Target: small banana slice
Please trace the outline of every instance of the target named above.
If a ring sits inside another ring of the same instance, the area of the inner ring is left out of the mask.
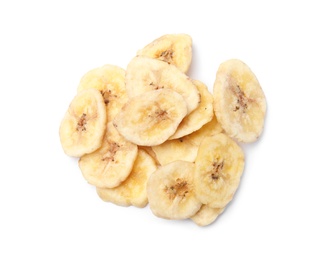
[[[185,219],[195,215],[200,208],[202,204],[196,197],[194,189],[194,172],[195,168],[193,163],[182,161],[176,161],[164,166],[159,167],[150,177],[147,185],[147,189],[149,204],[151,210],[155,216],[167,219]]]
[[[70,156],[79,157],[92,152],[99,148],[101,145],[106,126],[106,111],[104,102],[99,91],[94,89],[89,89],[80,92],[73,98],[65,115],[61,122],[59,132],[61,145],[65,153]]]
[[[102,188],[112,188],[121,184],[129,175],[132,169],[135,160],[137,156],[138,149],[136,145],[125,140],[117,131],[111,121],[107,125],[107,130],[100,148],[93,153],[82,156],[79,161],[79,166],[84,177],[90,184]]]
[[[187,108],[183,98],[181,95],[174,91],[169,89],[161,89],[157,90],[149,91],[148,92],[130,99],[123,107],[121,111],[116,116],[114,119],[114,125],[120,133],[129,141],[138,145],[145,146],[151,146],[160,144],[167,140],[176,130],[178,126],[187,113]]]
[[[224,208],[232,199],[239,185],[241,176],[244,168],[244,154],[242,150],[235,141],[224,134],[218,134],[209,137],[205,137],[201,143],[195,162],[196,169],[195,174],[195,189],[197,197],[203,204],[206,204],[210,207],[215,208]]]
[[[232,59],[224,62],[219,66],[213,88],[214,106],[215,115],[225,131],[229,136],[241,142],[254,142],[261,135],[264,125],[266,110],[266,100],[261,87],[255,75],[247,65],[241,61],[236,59]]]
[[[192,58],[192,39],[189,35],[185,34],[168,34],[160,37],[155,40],[137,52],[137,55],[142,56],[146,56],[152,58],[158,59],[174,65],[178,68],[183,72],[186,73],[190,66]]]
[[[199,226],[205,226],[209,225],[214,222],[217,218],[225,209],[226,208],[212,208],[207,205],[203,204],[199,211],[193,216],[192,215],[191,220]]]
[[[137,157],[134,163],[133,169],[126,180],[122,182],[119,186],[111,189],[105,188],[97,188],[97,193],[101,199],[107,202],[111,202],[117,205],[122,206],[130,206],[132,205],[140,208],[144,207],[148,204],[148,200],[146,188],[148,180],[150,176],[157,168],[156,163],[151,156],[147,154],[144,150],[140,149],[139,148]]]
[[[114,117],[121,109],[123,105],[127,102],[128,98],[125,86],[125,70],[117,66],[107,64],[103,66],[92,70],[91,70],[84,75],[81,79],[78,87],[78,91],[89,88],[93,88],[98,89],[101,93],[103,97],[107,110],[107,122],[112,121]]]
[[[188,77],[173,65],[168,64],[162,61],[146,57],[138,56],[131,60],[127,67],[126,74],[126,88],[129,97],[134,97],[151,90],[162,89],[171,89],[182,95],[187,104],[188,110],[188,114],[198,107],[200,101],[200,97],[197,88]]]
[[[214,114],[213,107],[213,99],[212,95],[208,90],[206,85],[201,82],[197,80],[191,80],[197,88],[200,94],[200,103],[198,107],[187,116],[183,120],[180,124],[176,132],[168,139],[175,139],[180,138],[189,134],[201,128],[205,124],[212,120]]]

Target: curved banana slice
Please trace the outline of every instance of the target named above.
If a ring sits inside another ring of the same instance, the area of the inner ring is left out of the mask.
[[[216,75],[216,79],[213,87],[214,107],[215,115],[225,131],[229,136],[236,139],[241,142],[254,142],[261,135],[264,125],[266,110],[266,100],[261,87],[255,75],[246,64],[239,60],[233,59],[225,62],[220,65]]]
[[[205,124],[212,120],[214,114],[213,107],[213,99],[212,95],[208,90],[206,85],[201,82],[197,80],[191,80],[197,88],[200,94],[200,103],[198,107],[187,116],[183,120],[180,124],[176,132],[168,139],[176,139],[187,135],[201,128]]]
[[[182,96],[174,91],[169,89],[161,89],[157,90],[149,91],[148,92],[130,99],[123,107],[114,119],[114,125],[120,133],[129,141],[138,145],[151,146],[160,144],[167,140],[176,130],[178,126],[187,113],[187,107]]]
[[[117,131],[111,121],[107,125],[107,130],[101,147],[93,153],[82,156],[79,161],[79,166],[84,177],[90,184],[102,188],[112,188],[121,184],[129,175],[132,169],[135,160],[137,156],[138,149],[136,145],[125,140]]]
[[[142,56],[146,56],[152,58],[158,59],[174,65],[178,68],[183,72],[186,73],[190,66],[192,58],[192,39],[189,35],[185,34],[168,34],[160,37],[155,40],[137,52],[137,55]]]
[[[196,168],[195,175],[195,188],[197,197],[203,204],[207,204],[209,207],[216,208],[224,208],[232,199],[236,190],[237,190],[244,167],[244,154],[241,148],[237,144],[237,143],[224,134],[218,134],[204,138],[199,148],[195,163]]]
[[[101,199],[107,202],[111,202],[117,205],[124,206],[128,206],[132,205],[140,208],[144,207],[148,204],[148,200],[146,188],[148,180],[150,176],[157,168],[156,164],[152,157],[145,152],[139,148],[137,157],[134,163],[133,169],[125,181],[124,181],[117,187],[111,189],[105,188],[97,188],[97,193]]]
[[[191,220],[199,226],[206,226],[214,222],[217,218],[225,209],[226,208],[212,208],[207,205],[203,204],[199,211],[193,216],[192,215]]]
[[[123,105],[127,102],[128,98],[125,86],[125,70],[117,66],[107,64],[101,67],[91,70],[84,75],[81,79],[78,87],[78,91],[89,88],[93,88],[98,89],[101,93],[103,97],[107,110],[107,122],[112,121],[114,117],[121,109]]]
[[[68,156],[78,157],[93,152],[101,146],[103,136],[104,136],[106,126],[106,111],[104,102],[99,91],[94,89],[90,89],[82,91],[75,96],[71,102],[68,109],[61,122],[59,132],[61,144],[64,151]]]
[[[188,77],[173,65],[168,64],[162,61],[146,57],[140,56],[133,58],[127,67],[126,74],[126,87],[129,97],[134,97],[151,90],[162,89],[171,89],[182,95],[187,104],[188,114],[198,107],[200,101],[200,97],[197,88]]]
[[[154,215],[167,219],[184,219],[189,218],[195,214],[200,208],[202,204],[196,197],[194,189],[193,177],[194,173],[194,164],[189,162],[181,161],[176,161],[160,167],[150,176],[147,187],[148,199],[150,208]]]

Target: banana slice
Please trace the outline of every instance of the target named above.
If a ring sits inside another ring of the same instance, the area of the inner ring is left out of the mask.
[[[211,121],[203,126],[198,130],[188,135],[182,137],[178,139],[168,140],[161,144],[156,146],[152,146],[152,149],[156,155],[156,157],[162,166],[177,160],[182,160],[190,162],[195,162],[199,146],[201,142],[205,137],[220,133],[222,132],[222,129],[214,116]]]
[[[194,189],[194,174],[195,168],[193,163],[182,161],[176,161],[164,166],[159,167],[150,177],[147,185],[147,189],[149,204],[151,210],[155,216],[167,219],[185,219],[195,215],[200,208],[202,204],[196,197]]]
[[[127,102],[128,98],[125,86],[125,70],[117,66],[107,64],[101,67],[91,70],[84,75],[81,79],[78,87],[78,91],[89,88],[93,88],[98,89],[101,93],[103,97],[107,110],[107,122],[112,121],[114,117],[121,109],[123,105]]]
[[[61,122],[59,132],[61,145],[65,153],[70,156],[79,157],[92,152],[99,148],[101,145],[103,136],[104,136],[106,125],[106,111],[104,102],[99,91],[94,89],[89,89],[80,92],[73,98],[65,115]]]
[[[196,158],[198,149],[198,146],[194,144],[193,140],[189,136],[185,136],[178,139],[170,140],[168,140],[161,144],[156,146],[152,146],[152,149],[156,155],[156,157],[161,165],[165,165],[175,161],[177,160],[181,160],[190,162],[194,162]]]
[[[266,110],[266,100],[261,87],[255,75],[247,65],[241,61],[236,59],[232,59],[222,63],[217,71],[216,78],[213,88],[214,104],[215,115],[225,131],[229,136],[241,142],[254,142],[261,135],[264,125]]]
[[[148,200],[146,188],[148,180],[150,176],[157,168],[156,163],[151,156],[147,154],[143,149],[138,149],[138,154],[136,159],[132,170],[127,179],[123,182],[117,187],[111,189],[105,188],[97,188],[97,193],[101,199],[107,202],[111,202],[117,205],[124,206],[128,206],[132,205],[140,208],[144,207],[148,204]]]
[[[217,218],[225,209],[226,208],[212,208],[207,205],[203,204],[199,211],[193,216],[192,215],[191,220],[199,226],[205,226],[209,225],[214,222]]]
[[[146,57],[139,56],[134,58],[133,58],[127,67],[126,74],[126,88],[129,97],[134,97],[151,90],[162,89],[171,89],[182,95],[187,104],[188,110],[188,114],[198,107],[200,101],[200,97],[197,88],[188,77],[173,65],[168,64],[162,61]]]
[[[129,141],[138,145],[145,146],[151,146],[160,144],[167,140],[176,130],[178,126],[187,113],[187,107],[182,96],[174,91],[169,89],[160,89],[158,90],[148,91],[148,92],[130,99],[123,107],[114,119],[114,125],[120,133]]]
[[[195,175],[195,190],[198,198],[203,204],[207,204],[209,207],[216,208],[224,208],[232,199],[236,190],[237,190],[244,167],[244,154],[242,150],[235,141],[234,141],[225,134],[218,134],[204,138],[199,148],[195,163],[196,168]]]
[[[200,103],[198,107],[187,116],[183,119],[174,135],[173,135],[168,139],[175,139],[180,138],[189,134],[201,128],[205,124],[212,120],[214,114],[213,107],[213,99],[212,95],[208,90],[206,85],[201,82],[197,80],[191,80],[197,88],[200,94]]]
[[[168,34],[160,37],[149,44],[142,49],[137,52],[137,55],[142,56],[146,56],[152,58],[158,59],[174,65],[178,68],[184,73],[186,73],[190,66],[192,58],[192,39],[189,35],[185,34]]]
[[[111,121],[107,125],[107,130],[104,138],[101,147],[93,153],[82,156],[79,161],[79,166],[84,177],[89,183],[97,187],[104,188],[111,188],[116,187],[122,183],[129,175],[132,169],[135,160],[137,156],[138,149],[136,145],[125,140],[117,131]]]

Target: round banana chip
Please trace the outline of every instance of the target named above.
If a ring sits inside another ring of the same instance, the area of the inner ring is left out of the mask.
[[[158,90],[149,91],[139,96],[134,97],[128,101],[114,119],[114,125],[120,133],[129,141],[138,145],[147,146],[151,146],[160,144],[167,140],[176,130],[178,126],[187,113],[187,107],[182,96],[174,91],[169,89],[160,89]]]
[[[137,52],[137,55],[141,56],[145,56],[167,62],[169,64],[173,64],[183,72],[186,73],[190,66],[192,58],[192,39],[189,35],[185,34],[168,34],[160,37],[154,40],[154,41],[147,45],[142,49]]]
[[[132,205],[140,208],[145,207],[148,203],[148,198],[146,188],[148,180],[150,176],[157,168],[156,163],[153,159],[148,153],[139,148],[137,157],[134,163],[133,169],[125,181],[123,182],[117,187],[109,189],[110,188],[101,188],[97,187],[97,193],[101,199],[107,202],[111,202],[117,205],[122,206],[128,206]]]
[[[236,59],[232,59],[222,63],[217,71],[216,78],[213,88],[214,106],[215,115],[225,131],[229,136],[236,139],[241,142],[255,142],[261,134],[263,129],[266,111],[266,100],[261,87],[255,75],[246,64],[241,61]]]
[[[107,125],[107,129],[101,147],[93,153],[82,156],[79,161],[79,166],[85,179],[92,185],[102,188],[111,188],[116,187],[122,183],[129,175],[131,171],[137,156],[138,146],[124,139],[117,131],[111,121]]]
[[[89,88],[93,88],[98,89],[101,93],[103,97],[106,106],[107,116],[107,122],[112,121],[114,117],[121,109],[123,105],[127,102],[128,98],[125,86],[125,70],[117,66],[106,64],[104,66],[90,70],[81,78],[78,88],[78,92],[79,91]]]
[[[202,204],[196,197],[194,187],[194,164],[189,162],[181,161],[176,161],[160,167],[150,176],[147,187],[148,199],[150,208],[154,215],[167,219],[185,219],[195,215],[200,208]]]
[[[106,111],[104,102],[102,96],[98,90],[94,89],[88,89],[80,92],[73,98],[65,115],[61,122],[59,132],[61,145],[65,153],[70,156],[79,157],[92,152],[99,148],[101,145],[106,126]]]
[[[239,185],[240,179],[244,169],[244,154],[241,148],[237,144],[236,142],[224,134],[218,134],[209,137],[205,137],[201,143],[198,152],[195,162],[196,169],[195,174],[195,189],[197,197],[202,203],[214,208],[224,208],[232,199]]]

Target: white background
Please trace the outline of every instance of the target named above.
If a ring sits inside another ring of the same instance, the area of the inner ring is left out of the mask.
[[[0,1],[0,115],[1,119],[0,136],[1,157],[0,162],[0,259],[190,259],[293,259],[328,259],[328,169],[327,134],[328,16],[325,1],[170,1]],[[268,106],[265,129],[260,140],[253,144],[243,145],[246,156],[246,166],[238,192],[223,214],[212,225],[200,228],[191,221],[170,221],[155,217],[148,208],[120,207],[100,200],[93,187],[86,183],[78,169],[77,160],[64,155],[60,144],[58,132],[60,122],[72,98],[82,75],[89,70],[107,63],[125,67],[138,50],[156,38],[166,33],[187,33],[193,37],[193,62],[188,76],[202,81],[212,90],[217,68],[226,59],[239,58],[248,64],[257,76],[266,95]]]

